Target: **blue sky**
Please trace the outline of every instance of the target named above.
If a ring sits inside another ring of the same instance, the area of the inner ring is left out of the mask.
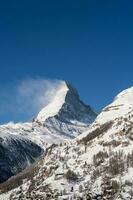
[[[103,0],[66,0],[68,1],[56,0],[43,1],[27,0],[20,1],[14,0],[6,0],[0,2],[0,123],[12,120],[19,121],[24,121],[32,117],[24,111],[17,112],[18,106],[12,103],[16,101],[16,88],[25,80],[47,79],[60,79],[67,80],[77,88],[81,97],[87,104],[91,104],[98,111],[112,100],[117,93],[122,90],[133,85],[133,1],[123,0],[113,0],[109,1]],[[36,112],[31,109],[32,116]]]

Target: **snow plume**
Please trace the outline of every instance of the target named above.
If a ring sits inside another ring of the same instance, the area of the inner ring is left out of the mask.
[[[48,104],[50,103],[56,92],[60,86],[62,82],[61,80],[53,80],[38,78],[34,79],[30,78],[27,79],[21,80],[14,88],[10,88],[10,92],[6,91],[7,93],[3,102],[2,101],[3,105],[0,106],[0,117],[2,120],[2,115],[7,115],[9,119],[9,120],[22,121],[30,120],[35,116],[36,116],[39,111]]]
[[[61,81],[57,80],[52,80],[34,79],[26,79],[28,80],[23,80],[20,84],[17,89],[18,89],[18,101],[22,103],[22,107],[23,105],[26,109],[31,108],[32,110],[39,111],[51,101],[55,94],[58,89],[59,86]],[[25,99],[25,103],[24,101]],[[23,104],[24,102],[24,106]]]

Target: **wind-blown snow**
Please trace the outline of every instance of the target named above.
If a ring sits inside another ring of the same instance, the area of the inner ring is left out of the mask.
[[[59,111],[65,102],[65,98],[68,90],[68,88],[65,82],[63,80],[60,84],[60,85],[53,98],[49,104],[40,111],[36,119],[41,122],[44,122],[47,118],[55,116]]]

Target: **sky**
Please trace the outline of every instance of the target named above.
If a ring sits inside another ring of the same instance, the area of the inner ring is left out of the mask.
[[[76,87],[82,100],[87,104],[90,104],[98,113],[106,105],[111,102],[115,95],[124,89],[133,86],[133,1],[123,0],[69,0],[65,1],[59,0],[27,0],[20,1],[16,0],[0,1],[0,123],[4,123],[10,121],[24,121],[28,120],[39,111],[40,107],[36,105],[35,101],[47,94],[48,86],[52,84],[54,89],[55,80],[66,80]],[[22,86],[28,89],[26,94],[21,91]]]

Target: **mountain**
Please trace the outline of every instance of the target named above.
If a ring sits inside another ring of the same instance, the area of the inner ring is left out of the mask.
[[[54,96],[47,106],[44,107],[33,120],[33,122],[24,123],[20,123],[14,124],[15,123],[10,123],[0,126],[0,131],[22,136],[43,147],[44,147],[46,143],[58,143],[62,141],[64,141],[64,139],[73,139],[73,138],[87,130],[90,125],[95,119],[97,115],[90,106],[85,105],[80,99],[78,94],[75,88],[74,88],[69,84],[63,81],[62,81],[57,89],[57,90]]]
[[[6,199],[22,199],[57,200],[69,199],[74,200],[74,199],[91,200],[133,200],[133,194],[133,139],[133,87],[118,94],[112,103],[103,109],[99,115],[89,128],[83,133],[73,140],[69,140],[59,144],[49,146],[46,150],[46,154],[37,162],[29,168],[1,185],[0,188],[1,193],[0,198],[1,200]]]
[[[95,119],[97,115],[92,109],[90,106],[86,106],[80,99],[78,94],[75,88],[74,88],[69,84],[63,81],[62,81],[54,97],[50,103],[45,108],[41,110],[35,120],[35,121],[40,123],[50,131],[51,133],[60,135],[73,138],[78,135],[85,131],[88,127]]]
[[[89,125],[93,122],[96,117],[96,113],[92,110],[90,106],[86,106],[79,98],[79,96],[76,90],[66,82],[62,81],[59,86],[54,96],[49,104],[40,111],[38,115],[34,118],[33,122],[21,123],[17,123],[15,124],[11,122],[7,124],[0,126],[0,156],[1,154],[0,161],[0,183],[6,180],[13,175],[14,175],[21,171],[32,163],[45,152],[47,147],[51,144],[55,143],[59,143],[65,140],[73,139],[84,131],[88,129]]]

